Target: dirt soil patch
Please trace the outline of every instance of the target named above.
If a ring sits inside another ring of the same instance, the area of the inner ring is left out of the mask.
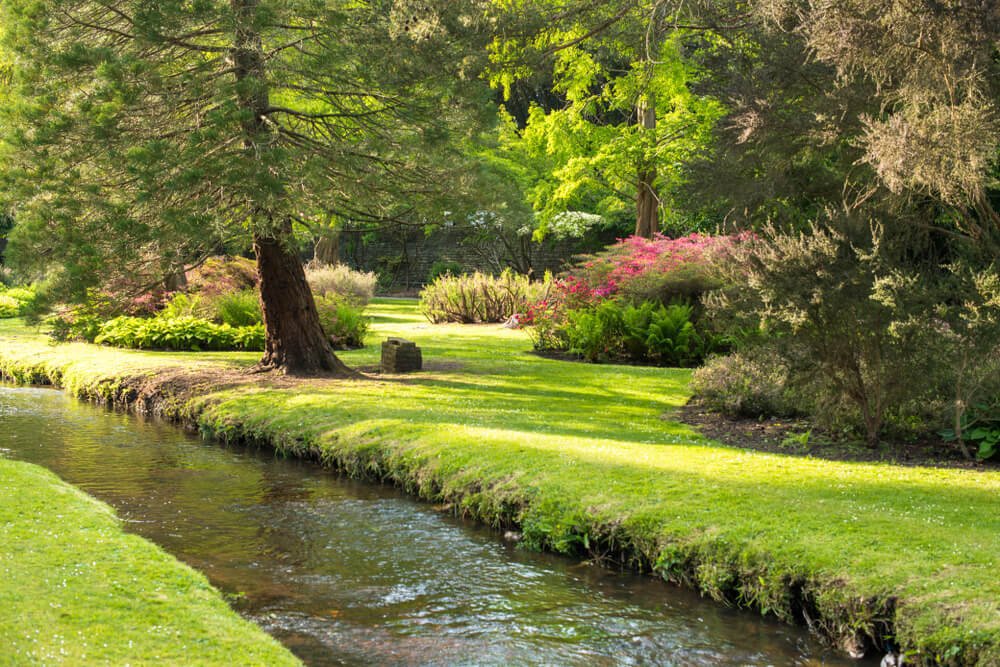
[[[851,436],[820,428],[803,418],[733,418],[709,410],[695,398],[675,412],[663,415],[663,419],[676,420],[692,426],[705,436],[731,446],[751,450],[840,461],[885,462],[900,465],[967,469],[972,470],[997,470],[1000,466],[997,462],[965,461],[958,447],[933,436],[901,441],[884,441],[874,448]]]

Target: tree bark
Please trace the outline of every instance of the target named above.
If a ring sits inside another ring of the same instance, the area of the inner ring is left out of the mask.
[[[330,265],[335,265],[340,263],[339,252],[339,232],[332,230],[322,234],[315,244],[314,249],[314,261],[319,264]]]
[[[321,326],[312,293],[308,285],[300,258],[291,247],[292,227],[290,217],[263,205],[256,207],[251,202],[254,246],[260,278],[260,297],[265,329],[265,353],[255,370],[275,370],[298,375],[324,375],[349,376],[356,375],[336,356],[331,342]],[[265,122],[265,114],[270,105],[266,74],[266,66],[261,37],[255,26],[259,0],[230,0],[236,24],[231,58],[234,75],[239,83],[238,104],[248,112],[242,124],[244,156],[249,162],[262,160],[259,144],[273,139]]]
[[[291,234],[291,222],[283,224],[281,238],[268,238],[255,235],[254,244],[260,281],[260,297],[265,329],[265,354],[256,368],[260,370],[280,370],[289,374],[300,375],[324,374],[345,377],[356,375],[336,355],[331,341],[322,329],[311,290],[307,282],[300,258],[292,251],[287,242]]]
[[[659,230],[658,224],[659,208],[659,197],[655,184],[657,174],[655,165],[651,161],[645,160],[638,165],[638,179],[635,235],[651,239]],[[642,132],[652,132],[656,126],[655,98],[652,93],[648,93],[640,99],[637,110],[638,119]]]

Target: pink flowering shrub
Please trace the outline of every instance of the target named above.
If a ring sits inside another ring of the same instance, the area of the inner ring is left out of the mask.
[[[554,283],[550,295],[527,310],[521,323],[532,327],[529,333],[536,349],[576,353],[591,361],[601,359],[628,359],[635,362],[687,365],[700,363],[709,352],[721,349],[728,343],[713,331],[711,324],[701,321],[701,295],[722,285],[716,269],[718,262],[730,259],[733,248],[749,236],[710,236],[692,234],[678,239],[670,239],[660,235],[652,239],[633,237],[623,239],[603,252],[579,258],[578,262]]]
[[[711,236],[693,234],[676,239],[670,239],[660,235],[650,239],[634,236],[621,240],[603,252],[582,257],[556,284],[557,297],[572,309],[592,307],[605,300],[612,299],[636,304],[651,301],[667,304],[675,300],[694,302],[703,293],[720,285],[712,268],[716,259],[727,254],[734,244],[744,240],[744,236]]]

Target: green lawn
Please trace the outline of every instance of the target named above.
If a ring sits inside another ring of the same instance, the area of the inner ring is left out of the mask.
[[[688,398],[688,371],[550,361],[531,355],[526,333],[493,326],[429,325],[418,316],[415,302],[381,300],[372,307],[376,322],[367,349],[343,354],[348,363],[363,368],[378,365],[377,342],[390,333],[416,341],[423,351],[426,371],[409,376],[362,381],[308,381],[280,388],[246,387],[202,394],[186,406],[206,431],[223,437],[263,439],[288,452],[315,455],[355,473],[394,480],[421,494],[493,523],[519,522],[528,543],[564,551],[622,555],[669,578],[686,581],[715,597],[801,619],[797,600],[804,600],[818,628],[844,641],[865,634],[881,636],[891,622],[905,648],[955,664],[1000,664],[1000,514],[997,510],[1000,474],[828,461],[758,453],[718,445],[669,418]],[[252,363],[257,355],[142,353],[79,345],[51,346],[35,333],[10,322],[0,325],[0,366],[23,377],[47,373],[82,395],[108,395],[121,377],[166,366],[240,367]]]
[[[0,665],[49,664],[297,665],[302,664],[277,642],[232,611],[204,577],[140,537],[125,534],[111,509],[35,465],[0,459],[0,565],[4,582],[0,586]]]

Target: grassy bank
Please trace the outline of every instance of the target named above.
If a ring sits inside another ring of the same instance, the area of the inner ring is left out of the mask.
[[[670,417],[687,399],[688,371],[579,364],[541,359],[531,354],[525,333],[491,326],[427,325],[410,302],[381,301],[374,306],[377,321],[367,349],[343,354],[350,365],[376,367],[378,340],[387,335],[405,336],[422,346],[426,371],[410,376],[347,381],[256,378],[235,372],[256,360],[254,354],[128,352],[79,344],[53,346],[32,330],[11,323],[0,325],[0,370],[21,380],[49,378],[82,396],[162,410],[175,417],[196,421],[205,432],[225,439],[264,442],[286,452],[317,458],[355,474],[390,480],[497,526],[520,525],[528,544],[634,565],[695,586],[710,596],[808,623],[848,648],[894,631],[903,647],[923,659],[955,664],[1000,665],[1000,513],[996,512],[1000,474],[837,462],[750,452],[711,443]]]
[[[0,586],[0,665],[53,664],[295,665],[300,663],[277,642],[232,611],[204,577],[140,537],[125,534],[111,509],[35,465],[0,459],[0,561],[4,585]]]

